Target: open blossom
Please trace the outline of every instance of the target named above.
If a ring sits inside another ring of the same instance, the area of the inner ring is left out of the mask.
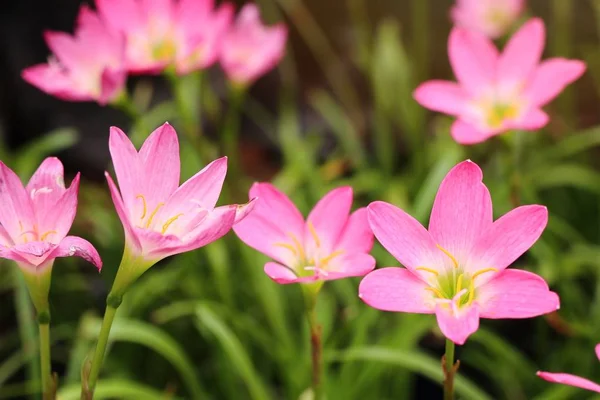
[[[244,85],[249,84],[276,66],[284,55],[287,33],[286,27],[281,23],[270,27],[264,26],[261,21],[259,8],[254,4],[247,4],[241,10],[235,22],[224,38],[220,51],[220,60],[227,77],[233,82]]]
[[[73,222],[76,213],[79,182],[79,173],[68,188],[64,186],[63,164],[56,158],[52,157],[44,160],[25,188],[16,174],[0,161],[0,235],[0,257],[16,261],[26,273],[39,273],[51,266],[54,259],[58,257],[79,256],[90,262],[100,270],[103,264],[95,248],[87,240],[74,236],[67,236]]]
[[[207,68],[217,60],[219,47],[223,36],[231,23],[234,8],[229,4],[225,4],[215,10],[213,0],[96,0],[98,10],[113,30],[125,36],[127,70],[136,73],[159,73],[169,66],[174,66],[177,74],[185,74],[195,70]]]
[[[227,167],[226,157],[215,160],[180,186],[180,169],[179,146],[176,131],[166,123],[150,134],[138,153],[129,139],[119,128],[112,127],[110,132],[109,147],[119,185],[118,190],[108,172],[106,175],[114,204],[125,230],[126,238],[126,246],[133,256],[143,259],[147,267],[168,256],[196,249],[213,242],[227,233],[235,223],[243,218],[253,207],[253,201],[244,206],[232,205],[215,207],[225,178]]]
[[[80,10],[74,36],[65,33],[48,31],[45,34],[45,40],[53,53],[46,64],[40,64],[25,69],[22,73],[23,79],[34,86],[49,94],[64,100],[75,101],[96,101],[103,105],[109,103],[117,98],[124,89],[126,74],[124,67],[124,43],[121,37],[109,31],[98,16],[84,5]]]
[[[350,214],[353,195],[351,187],[343,187],[332,190],[319,201],[310,213],[306,221],[288,197],[269,183],[255,183],[250,190],[250,198],[258,197],[259,201],[254,210],[246,219],[233,228],[238,237],[248,245],[272,258],[276,262],[268,262],[264,268],[265,273],[278,284],[303,283],[364,275],[374,269],[375,261],[369,253],[373,245],[373,235],[368,225],[365,207]]]
[[[444,336],[458,344],[463,344],[469,336],[478,329],[480,318],[530,318],[554,311],[559,308],[559,299],[540,276],[526,271],[505,269],[535,243],[545,228],[548,216],[546,207],[537,205],[521,206],[493,222],[491,196],[482,181],[482,172],[476,164],[467,160],[454,167],[443,180],[436,196],[427,231],[419,222],[397,207],[384,202],[373,202],[368,207],[368,219],[376,238],[406,268],[385,268],[376,270],[365,277],[359,286],[359,295],[369,306],[387,311],[436,314],[438,324]]]
[[[570,374],[564,373],[554,373],[538,371],[536,375],[549,382],[559,383],[584,389],[595,392],[600,393],[600,385],[582,377]],[[600,361],[600,344],[596,344],[595,349],[596,356]]]
[[[493,39],[501,36],[506,33],[520,16],[524,8],[524,0],[457,0],[451,11],[451,16],[455,25],[460,27],[479,32]]]
[[[541,108],[557,96],[566,86],[580,77],[584,72],[586,67],[582,61],[559,58],[553,58],[540,62],[545,40],[545,30],[543,22],[539,19],[535,18],[528,21],[509,41],[501,54],[490,40],[480,33],[472,32],[462,28],[454,28],[450,34],[448,48],[450,62],[458,83],[440,80],[434,80],[423,83],[414,91],[414,98],[426,108],[457,117],[451,128],[451,134],[456,141],[462,144],[470,144],[482,142],[495,135],[514,129],[530,131],[540,129],[548,123],[549,117]]]

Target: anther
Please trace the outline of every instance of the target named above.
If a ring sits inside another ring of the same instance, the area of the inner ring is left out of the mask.
[[[435,270],[431,268],[425,267],[418,267],[414,270],[425,271],[434,274],[436,276],[440,275],[439,274],[438,271]]]
[[[289,233],[288,236],[290,236],[290,237],[294,243],[298,251],[299,257],[302,259],[300,260],[305,260],[306,256],[304,249],[302,245],[298,239],[293,233]]]
[[[321,265],[321,268],[323,268],[333,259],[339,255],[343,254],[343,250],[338,250],[332,253],[328,256],[320,260],[319,264]]]
[[[145,228],[149,228],[151,224],[154,217],[162,206],[164,206],[164,203],[160,202],[153,211],[150,215],[147,222],[146,223]]]
[[[318,236],[313,224],[309,221],[307,224],[309,230],[317,247],[320,247],[321,244]]]
[[[180,213],[167,220],[163,225],[161,232],[164,235],[171,224],[177,220],[180,216],[185,215],[182,213]]]
[[[458,268],[459,266],[458,262],[454,256],[452,254],[442,247],[440,245],[436,244],[436,247],[439,249],[450,258],[454,266],[454,268]]]
[[[461,291],[463,282],[463,278],[464,274],[460,274],[457,279],[456,292],[457,293],[459,293]]]
[[[485,273],[490,272],[497,272],[499,271],[495,268],[488,268],[480,270],[473,274],[472,279],[473,280],[475,280],[475,278]]]
[[[46,232],[40,237],[40,241],[45,241],[45,240],[49,235],[53,234],[57,234],[57,231],[53,230],[51,230]]]
[[[275,243],[274,246],[281,247],[282,247],[292,252],[295,257],[297,254],[296,246],[295,248],[293,245],[286,243]]]
[[[143,209],[142,214],[140,218],[142,220],[143,220],[146,214],[147,210],[147,206],[146,201],[144,196],[140,194],[136,196],[136,199],[141,199],[143,204]]]
[[[431,292],[439,298],[441,299],[445,297],[443,296],[442,292],[439,289],[432,287],[427,287],[424,289]]]

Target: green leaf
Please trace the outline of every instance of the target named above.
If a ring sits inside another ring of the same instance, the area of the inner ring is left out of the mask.
[[[589,167],[577,164],[561,164],[553,166],[546,166],[530,173],[527,178],[528,184],[540,189],[547,189],[557,187],[573,187],[589,191],[593,193],[600,194],[600,174]]]
[[[148,400],[175,400],[179,399],[167,391],[162,392],[150,387],[131,381],[119,379],[108,379],[104,380],[100,380],[97,385],[94,394],[94,399],[126,399],[137,400],[141,399]],[[79,384],[73,384],[64,387],[59,390],[56,397],[61,400],[76,400],[80,399],[81,387]]]
[[[77,131],[73,128],[61,128],[45,134],[31,142],[15,155],[15,170],[21,178],[30,177],[36,169],[41,160],[45,157],[70,147],[76,142],[78,138]]]

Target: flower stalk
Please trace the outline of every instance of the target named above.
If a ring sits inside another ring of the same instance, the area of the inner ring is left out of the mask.
[[[44,400],[50,400],[54,398],[54,386],[52,383],[50,340],[49,326],[50,322],[50,313],[47,311],[38,313],[39,343],[42,389]]]
[[[310,331],[311,353],[312,375],[312,384],[313,400],[323,400],[324,396],[323,357],[322,332],[322,328],[318,321],[316,309],[317,297],[323,282],[317,282],[303,285],[303,289],[307,315]]]
[[[445,354],[442,358],[442,366],[444,373],[444,400],[454,400],[454,377],[459,367],[460,362],[457,359],[456,363],[454,362],[455,344],[450,340],[446,338],[446,345]]]

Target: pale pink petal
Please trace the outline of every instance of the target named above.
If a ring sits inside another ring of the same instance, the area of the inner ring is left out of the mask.
[[[455,141],[459,143],[464,145],[468,145],[480,143],[485,141],[491,137],[490,133],[482,132],[472,125],[466,122],[459,119],[454,122],[451,127],[451,134]]]
[[[595,347],[595,352],[598,359],[600,360],[600,344],[597,344]]]
[[[97,251],[91,243],[84,239],[76,236],[67,236],[56,246],[48,256],[48,258],[67,257],[75,256],[80,257],[94,265],[99,271],[102,269],[102,261]]]
[[[138,160],[142,173],[141,179],[143,179],[143,193],[146,197],[147,204],[149,209],[153,209],[158,203],[166,201],[173,192],[179,187],[180,170],[179,144],[176,132],[170,124],[166,123],[155,130],[145,141],[139,152]]]
[[[432,80],[423,83],[414,91],[413,96],[418,103],[431,110],[455,116],[459,116],[463,111],[468,98],[462,87],[452,81]]]
[[[348,220],[353,198],[353,192],[351,187],[341,187],[331,191],[319,200],[308,216],[307,221],[307,229],[304,234],[306,239],[308,248],[318,247],[323,249],[327,253],[331,252],[335,244],[338,240]]]
[[[82,61],[89,58],[89,50],[82,46],[80,46],[74,37],[64,32],[44,31],[44,37],[48,46],[59,61],[64,66],[69,70],[79,70],[82,66]]]
[[[480,313],[482,318],[500,319],[505,318],[529,318],[553,312],[559,309],[560,303],[557,294],[549,290],[547,283],[539,276],[528,271],[508,269],[503,271],[486,283],[477,289],[477,301],[480,306]]]
[[[64,169],[62,164],[58,158],[54,157],[47,157],[40,165],[27,184],[26,189],[38,214],[43,215],[50,212],[51,208],[53,207],[66,191],[64,180]]]
[[[468,337],[475,332],[476,332],[479,326],[479,315],[478,308],[476,304],[465,306],[455,311],[450,303],[438,303],[435,310],[438,325],[444,336],[458,345],[463,345]]]
[[[549,121],[549,116],[544,111],[540,109],[535,108],[529,110],[519,121],[514,123],[514,129],[521,129],[531,131],[540,129],[545,126],[546,126]]]
[[[103,18],[113,29],[125,32],[138,28],[142,24],[141,13],[136,0],[95,0],[96,6],[100,14]]]
[[[579,78],[586,71],[586,66],[584,62],[577,60],[572,60],[561,58],[553,58],[544,61],[539,65],[533,73],[525,90],[525,93],[533,106],[541,107],[549,102],[559,95],[567,86]]]
[[[440,271],[445,272],[446,256],[436,247],[436,243],[429,233],[419,222],[399,208],[385,202],[377,201],[368,205],[368,220],[375,236],[384,247],[401,263],[417,275],[428,279],[430,273],[415,270],[419,267],[425,267]]]
[[[345,226],[339,239],[334,247],[335,250],[342,250],[346,252],[350,252],[367,253],[372,249],[374,241],[374,236],[368,221],[367,208],[363,207],[351,214]]]
[[[38,266],[45,262],[48,259],[51,252],[57,245],[50,243],[42,241],[29,241],[31,242],[17,244],[11,248],[12,252],[18,254],[21,258],[25,259],[27,263],[34,266]]]
[[[484,268],[494,268],[501,271],[511,264],[534,244],[541,235],[548,221],[548,212],[545,206],[534,205],[517,207],[493,223],[491,227],[484,235],[480,237],[475,245],[471,256],[466,266],[467,270],[474,271]],[[491,279],[494,274],[484,274],[480,279],[480,285],[487,279]]]
[[[35,212],[37,217],[38,231],[41,240],[45,240],[50,242],[56,244],[66,236],[70,229],[76,214],[78,199],[77,199],[79,188],[80,176],[79,172],[73,180],[70,186],[62,195],[58,200],[51,204],[45,204],[35,203]],[[44,193],[38,193],[35,197],[43,197]]]
[[[100,93],[97,100],[100,105],[105,105],[112,102],[114,100],[125,90],[125,85],[127,74],[126,69],[119,69],[105,68],[102,73],[100,80]]]
[[[538,371],[536,375],[543,379],[550,382],[563,384],[580,388],[600,393],[600,385],[597,384],[585,378],[570,374],[564,373],[554,373]]]
[[[250,201],[244,204],[240,205],[232,205],[232,207],[236,207],[236,212],[234,224],[236,224],[240,222],[245,218],[246,218],[249,213],[253,211],[255,206],[258,199],[259,198],[252,198]]]
[[[283,284],[298,283],[299,279],[297,275],[290,269],[280,264],[273,262],[267,262],[264,267],[264,271],[271,279],[277,283]]]
[[[31,263],[22,255],[18,252],[13,249],[13,247],[6,247],[2,245],[1,247],[0,245],[0,258],[15,261],[18,263],[21,263],[31,265]]]
[[[29,195],[23,186],[20,179],[13,171],[0,161],[0,223],[15,242],[22,240],[22,234],[33,229],[35,222],[35,216]]]
[[[142,194],[141,190],[143,183],[140,164],[138,160],[138,154],[133,144],[123,131],[116,127],[110,127],[109,148],[121,195],[128,215],[136,209],[135,205],[137,200],[136,196]]]
[[[363,276],[372,271],[375,267],[376,261],[371,255],[363,253],[352,253],[350,254],[343,254],[330,261],[324,269],[325,273],[322,274],[324,280],[330,280],[339,279],[347,277],[352,277]]]
[[[129,216],[125,208],[123,201],[119,192],[115,184],[109,174],[105,171],[105,177],[106,177],[110,192],[116,211],[123,226],[127,242],[131,242],[131,244],[138,250],[136,251],[141,251],[141,244],[137,236],[136,231],[130,221]]]
[[[425,289],[429,286],[408,270],[404,268],[382,268],[374,271],[365,276],[362,280],[359,286],[359,296],[365,303],[374,308],[387,311],[430,314],[434,312],[435,304],[433,294]]]
[[[498,80],[519,84],[524,83],[533,73],[539,62],[544,48],[545,40],[545,29],[543,21],[538,18],[532,18],[521,27],[511,38],[505,47],[498,64]]]
[[[39,64],[27,68],[23,70],[21,76],[25,81],[43,91],[62,100],[69,101],[85,101],[92,100],[93,96],[80,88],[76,87],[66,72],[56,65],[43,64]]]
[[[467,256],[478,237],[491,227],[493,221],[491,196],[487,188],[482,182],[483,174],[478,165],[468,159],[453,167],[441,183],[434,202],[429,223],[429,232],[436,243],[452,254],[462,265],[466,260]]]
[[[498,58],[498,51],[492,42],[483,35],[460,28],[453,28],[450,34],[448,45],[448,49],[451,66],[457,79],[469,94],[476,95],[484,91],[494,82],[496,75],[496,65]]]

